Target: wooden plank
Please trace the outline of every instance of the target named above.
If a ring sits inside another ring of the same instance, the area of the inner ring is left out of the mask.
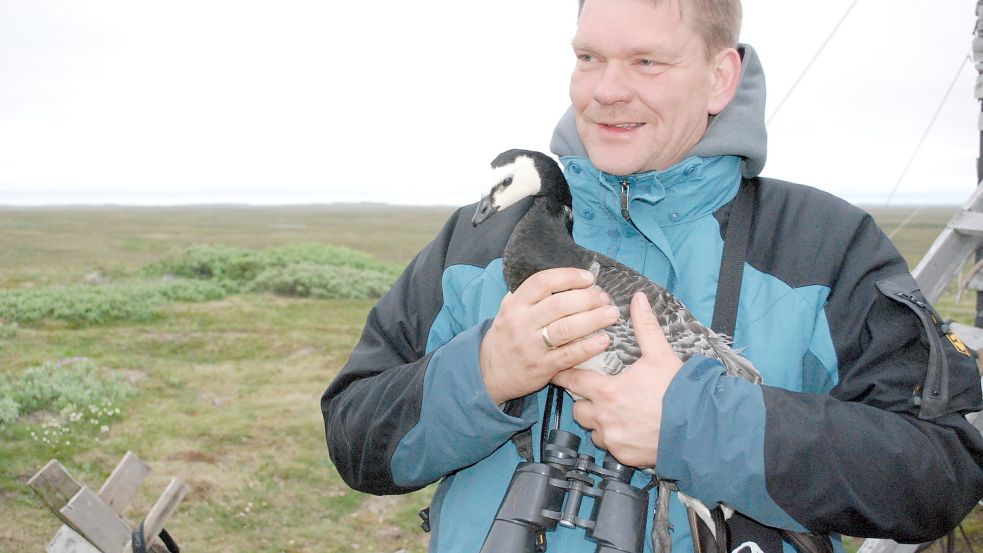
[[[961,211],[956,213],[947,225],[961,234],[966,234],[974,236],[983,236],[983,213],[967,211]]]
[[[100,499],[97,494],[86,486],[82,486],[80,490],[60,512],[83,537],[104,553],[118,552],[125,544],[129,544],[131,531],[125,522]]]
[[[99,491],[98,495],[114,512],[120,515],[131,503],[139,487],[151,471],[151,467],[144,462],[133,452],[128,451]],[[169,553],[165,546],[160,543],[149,544],[149,550],[154,553]],[[132,528],[132,523],[123,517],[124,522]]]
[[[56,533],[51,542],[46,546],[46,553],[103,553],[67,525],[63,525]]]
[[[869,538],[864,541],[857,553],[914,553],[921,544],[900,544],[892,540],[884,539]]]
[[[936,302],[942,293],[955,276],[963,263],[976,249],[981,242],[979,238],[960,234],[951,228],[947,228],[942,232],[916,267],[912,272],[922,292],[931,304]]]
[[[970,280],[967,286],[967,290],[968,289],[979,291],[983,290],[983,272],[979,272],[974,275]]]
[[[153,544],[168,518],[173,512],[189,490],[188,486],[175,477],[169,484],[144,520],[144,538],[148,546]],[[132,553],[132,543],[128,541],[120,550],[120,553]]]
[[[949,326],[961,340],[971,349],[978,351],[983,349],[983,330],[977,327],[965,325],[960,323],[952,322]]]
[[[28,481],[28,485],[39,495],[43,503],[56,515],[60,513],[60,509],[68,503],[80,490],[81,486],[68,472],[61,463],[56,460],[52,460]]]
[[[978,412],[967,415],[967,419],[983,435],[983,412]],[[983,377],[981,377],[981,387],[983,387]]]
[[[931,246],[928,251],[912,272],[923,293],[930,302],[935,302],[954,277],[963,263],[981,242],[980,237],[963,234],[947,226]],[[957,218],[968,212],[983,212],[983,186],[977,186],[972,195],[963,206]],[[975,213],[968,218],[962,219],[968,226],[971,218],[975,217]]]
[[[100,489],[98,495],[112,511],[119,515],[129,506],[139,487],[151,471],[150,467],[132,452],[128,451]]]

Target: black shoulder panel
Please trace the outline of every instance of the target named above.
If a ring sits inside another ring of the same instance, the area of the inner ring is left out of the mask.
[[[395,486],[390,471],[391,457],[401,437],[419,421],[424,378],[430,356],[426,355],[427,340],[433,323],[443,306],[442,276],[449,265],[464,264],[482,267],[501,255],[518,218],[528,209],[530,202],[525,202],[497,214],[476,229],[470,224],[475,205],[462,207],[453,214],[435,239],[419,252],[390,290],[370,311],[360,339],[346,364],[322,396],[321,404],[329,453],[340,475],[353,488],[372,493],[404,493],[414,489]]]
[[[505,246],[519,220],[528,210],[532,204],[532,199],[528,198],[497,213],[477,227],[472,226],[471,219],[477,207],[477,203],[460,208],[456,213],[456,217],[448,224],[453,225],[446,263],[447,266],[461,264],[483,267],[494,259],[501,257]]]
[[[944,326],[918,291],[901,255],[868,214],[830,195],[811,188],[762,178],[747,263],[795,288],[811,285],[828,286],[829,294],[823,307],[838,364],[839,382],[826,394],[805,394],[764,386],[763,392],[766,414],[764,455],[768,493],[787,513],[811,530],[893,538],[910,544],[929,541],[951,529],[975,503],[983,486],[979,462],[983,443],[961,413],[980,406],[979,378],[972,358],[958,352],[942,335]]]
[[[811,285],[832,287],[841,272],[846,254],[862,256],[871,263],[893,265],[892,273],[904,272],[908,269],[897,261],[904,261],[891,242],[883,236],[868,213],[829,193],[810,187],[767,178],[758,178],[758,193],[751,238],[749,243],[747,262],[756,269],[773,276],[794,288]],[[730,215],[731,203],[715,213],[723,233]]]

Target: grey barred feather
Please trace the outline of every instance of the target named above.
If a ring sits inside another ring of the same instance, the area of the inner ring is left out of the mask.
[[[665,288],[654,283],[636,271],[608,257],[592,252],[594,259],[588,268],[595,276],[595,286],[607,292],[620,312],[619,321],[605,330],[611,339],[609,348],[596,359],[589,361],[584,367],[603,374],[612,375],[618,374],[637,361],[641,354],[633,329],[629,310],[632,296],[640,290],[645,293],[670,345],[684,362],[696,354],[718,359],[725,365],[728,374],[741,377],[755,383],[761,383],[761,376],[750,361],[740,355],[731,348],[732,340],[728,336],[714,332],[701,324],[683,304]]]

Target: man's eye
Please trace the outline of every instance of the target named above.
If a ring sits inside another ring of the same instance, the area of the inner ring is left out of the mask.
[[[577,59],[582,62],[589,62],[594,61],[594,57],[592,55],[588,54],[579,54],[578,56],[577,54]]]
[[[648,74],[659,74],[666,70],[669,66],[669,64],[651,59],[638,59],[635,63],[638,68]]]

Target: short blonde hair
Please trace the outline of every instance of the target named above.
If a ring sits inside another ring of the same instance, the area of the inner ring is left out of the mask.
[[[742,9],[741,0],[675,0],[678,4],[682,17],[685,18],[689,9],[693,9],[692,25],[694,29],[704,40],[708,56],[711,57],[721,50],[736,46],[739,38],[742,18]],[[667,0],[648,0],[655,6],[660,5]],[[585,0],[579,0],[578,14],[582,10]]]

